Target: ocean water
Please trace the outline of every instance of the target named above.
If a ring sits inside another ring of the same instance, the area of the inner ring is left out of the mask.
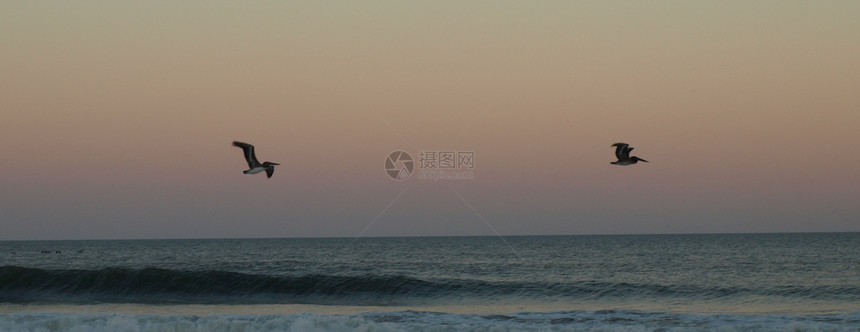
[[[0,242],[0,331],[566,331],[662,331],[735,330],[860,331],[860,233],[815,233],[807,234],[635,235],[613,236],[449,237],[407,238],[265,239],[82,241],[30,241]]]

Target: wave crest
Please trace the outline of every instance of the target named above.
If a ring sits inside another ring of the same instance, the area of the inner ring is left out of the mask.
[[[315,274],[299,276],[260,275],[218,270],[198,271],[186,271],[155,268],[134,269],[120,268],[109,268],[94,270],[49,270],[12,266],[0,267],[0,303],[85,303],[232,304],[320,304],[343,305],[407,305],[439,299],[482,302],[495,301],[506,298],[529,299],[566,298],[580,300],[598,299],[621,300],[652,298],[671,298],[704,300],[751,296],[767,296],[785,298],[856,300],[860,297],[860,289],[848,286],[774,286],[762,288],[728,287],[708,287],[692,285],[665,285],[646,283],[639,284],[622,282],[578,281],[555,283],[540,281],[489,281],[469,279],[449,279],[425,280],[399,275],[371,275],[349,276]]]

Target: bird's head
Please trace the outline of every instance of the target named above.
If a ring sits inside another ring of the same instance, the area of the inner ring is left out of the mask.
[[[645,162],[649,162],[646,160],[642,159],[635,156],[630,159],[636,162],[640,161]]]
[[[270,166],[279,165],[281,164],[277,163],[267,161],[263,163],[263,166],[267,167]]]

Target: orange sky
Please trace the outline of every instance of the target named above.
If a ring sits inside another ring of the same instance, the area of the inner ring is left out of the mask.
[[[224,2],[58,3],[0,2],[0,186],[0,239],[46,239],[307,236],[403,235],[494,235],[484,219],[501,234],[673,233],[684,232],[860,231],[860,154],[853,152],[860,141],[860,49],[857,1],[691,2],[454,2],[425,1],[245,3]],[[383,172],[384,157],[397,149],[475,151],[475,179],[464,181],[392,181]],[[245,166],[233,139],[256,144],[259,159],[282,162],[272,179],[240,174]],[[629,142],[648,163],[627,167],[612,166],[612,142]]]

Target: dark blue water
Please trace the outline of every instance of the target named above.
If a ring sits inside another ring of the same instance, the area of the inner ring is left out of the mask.
[[[0,304],[15,305],[89,304],[206,305],[283,305],[372,306],[399,308],[426,307],[516,307],[527,313],[551,315],[569,309],[574,316],[587,312],[589,319],[607,311],[624,317],[644,312],[677,315],[728,313],[777,314],[800,315],[788,320],[811,319],[807,315],[848,315],[847,324],[860,312],[860,233],[816,234],[639,235],[614,236],[467,237],[409,238],[87,241],[0,242]],[[550,318],[562,323],[567,316]]]
[[[512,237],[505,240],[491,237],[319,239],[8,242],[0,244],[3,254],[0,263],[0,302],[25,303],[29,302],[204,303],[293,303],[351,305],[410,305],[445,302],[535,302],[578,303],[591,301],[612,302],[747,302],[759,304],[812,301],[860,304],[860,234],[825,234],[588,236]]]

